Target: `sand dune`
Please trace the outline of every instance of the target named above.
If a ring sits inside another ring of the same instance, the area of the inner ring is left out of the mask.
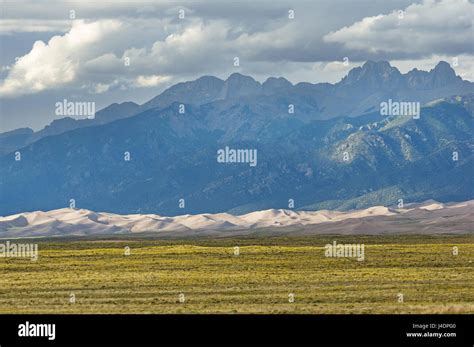
[[[298,211],[278,209],[263,210],[237,216],[226,213],[189,215],[169,217],[152,214],[137,214],[123,215],[101,212],[95,212],[83,209],[72,209],[66,208],[45,212],[41,211],[27,212],[0,218],[0,238],[97,235],[138,233],[143,232],[154,232],[169,236],[211,235],[215,236],[228,235],[245,235],[265,229],[278,233],[291,229],[294,233],[313,234],[318,233],[365,234],[398,233],[469,233],[474,231],[474,200],[459,203],[443,204],[431,200],[424,203],[411,204],[402,209],[393,209],[382,206],[376,206],[361,210],[345,211]]]

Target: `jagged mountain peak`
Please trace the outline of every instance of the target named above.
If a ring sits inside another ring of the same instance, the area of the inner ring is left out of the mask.
[[[364,74],[382,74],[387,73],[400,75],[401,74],[399,70],[388,62],[386,61],[376,61],[368,60],[361,66],[360,71]],[[350,70],[356,70],[357,72],[357,68]]]
[[[450,65],[450,64],[444,61],[440,61],[435,67],[435,68],[430,71],[430,74],[432,74],[434,79],[440,82],[448,83],[453,82],[459,79],[460,78],[456,76],[456,74],[454,70]]]
[[[225,82],[221,95],[221,99],[233,98],[248,95],[252,95],[261,94],[262,86],[261,84],[250,76],[244,75],[236,72],[231,74]]]
[[[369,90],[380,87],[380,85],[385,84],[388,86],[398,86],[402,76],[399,70],[395,67],[391,66],[388,62],[384,61],[375,62],[369,60],[360,67],[355,68],[349,71],[348,75],[341,80],[342,81],[337,84],[341,86],[353,85],[357,85],[364,88],[369,88]]]
[[[269,77],[262,85],[263,88],[265,93],[273,92],[279,90],[287,89],[292,87],[294,85],[286,79],[282,77],[277,77],[279,78],[273,77]]]
[[[223,85],[224,81],[221,79],[217,77],[209,75],[206,75],[199,78],[194,81],[194,84],[198,86],[209,87],[220,87]]]
[[[454,71],[450,65],[450,64],[445,61],[439,61],[438,63],[432,71],[434,70],[437,71],[448,71],[453,73],[454,75]]]
[[[235,82],[242,83],[255,83],[260,84],[259,82],[255,81],[255,79],[253,77],[236,72],[234,72],[229,76],[225,82],[229,83],[230,82],[237,83]]]
[[[363,69],[397,69],[393,67],[392,67],[389,62],[385,61],[379,61],[367,60],[362,66]]]
[[[440,88],[445,87],[446,85],[455,84],[463,81],[458,75],[457,77],[454,70],[450,65],[450,64],[444,61],[440,61],[435,67],[428,72],[416,69],[413,69],[405,75],[406,83],[409,88],[422,90]]]

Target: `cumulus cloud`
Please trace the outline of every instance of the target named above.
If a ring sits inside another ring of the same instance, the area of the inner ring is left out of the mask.
[[[42,41],[36,41],[29,53],[17,59],[13,66],[9,67],[9,74],[0,84],[0,96],[13,96],[38,92],[49,89],[58,88],[76,81],[81,72],[81,65],[83,61],[95,55],[104,49],[104,40],[110,35],[117,32],[121,26],[121,22],[114,20],[107,20],[90,23],[79,20],[73,23],[70,31],[65,35],[52,37],[47,44]]]
[[[426,0],[419,4],[413,4],[402,10],[365,18],[353,24],[331,32],[324,36],[324,42],[339,43],[349,50],[358,51],[364,51],[370,53],[397,53],[409,55],[413,57],[424,57],[436,54],[463,54],[473,53],[472,41],[473,37],[472,16],[474,9],[474,4],[467,0]]]
[[[19,58],[13,65],[6,68],[7,77],[0,82],[0,96],[16,96],[76,85],[95,93],[102,93],[114,87],[123,89],[132,88],[154,87],[170,81],[171,77],[178,79],[182,76],[216,72],[233,66],[233,57],[243,52],[242,42],[239,38],[241,34],[231,33],[231,28],[228,22],[222,20],[204,21],[197,19],[189,20],[182,24],[174,24],[167,22],[161,22],[150,25],[149,21],[138,20],[130,22],[108,19],[91,22],[80,20],[74,22],[70,31],[63,35],[52,37],[48,43],[36,41],[29,53]],[[148,38],[139,40],[141,36]],[[233,38],[228,37],[233,34]]]
[[[150,25],[149,21],[138,20],[125,22],[120,20],[107,19],[90,22],[80,20],[74,21],[70,31],[65,34],[52,37],[48,43],[36,41],[29,53],[17,59],[15,63],[5,69],[8,73],[6,78],[0,82],[0,96],[15,96],[34,93],[50,89],[54,89],[75,84],[94,92],[104,92],[113,87],[128,88],[157,86],[170,80],[170,75],[180,75],[197,74],[208,71],[213,72],[225,66],[231,67],[236,50],[233,40],[229,40],[229,23],[218,20],[205,23],[199,19],[189,20],[184,23],[174,24],[153,21],[155,25]]]

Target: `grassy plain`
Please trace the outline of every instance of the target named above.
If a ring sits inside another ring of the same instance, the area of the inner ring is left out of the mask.
[[[474,236],[316,236],[297,238],[286,237],[206,240],[186,240],[126,239],[57,241],[49,240],[39,242],[39,258],[36,262],[23,258],[0,258],[0,313],[296,313],[474,313]],[[324,245],[335,240],[339,243],[365,243],[365,260],[360,262],[352,258],[328,258],[324,256]],[[240,255],[234,255],[234,246],[240,246]],[[453,246],[458,247],[458,255],[452,255]],[[130,247],[130,255],[125,255],[125,246]],[[289,293],[294,294],[294,302],[289,302]],[[70,302],[71,294],[75,295],[75,303]],[[179,294],[184,294],[184,302],[180,302]],[[403,302],[399,302],[399,294],[403,294]],[[22,240],[17,242],[38,242]]]

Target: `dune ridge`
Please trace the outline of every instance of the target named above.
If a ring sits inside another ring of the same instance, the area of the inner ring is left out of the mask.
[[[96,212],[84,209],[76,209],[64,208],[45,212],[41,211],[26,212],[0,218],[0,238],[15,237],[36,237],[123,234],[153,232],[169,236],[203,236],[241,235],[264,229],[272,229],[275,234],[290,228],[293,233],[335,233],[348,234],[353,233],[368,234],[417,232],[424,233],[469,233],[474,231],[474,200],[457,203],[444,204],[430,200],[424,203],[411,204],[399,209],[377,206],[359,210],[345,211],[299,211],[280,209],[261,210],[241,215],[225,213],[189,215],[182,215],[170,217],[153,214],[133,214],[125,215],[103,212]]]

